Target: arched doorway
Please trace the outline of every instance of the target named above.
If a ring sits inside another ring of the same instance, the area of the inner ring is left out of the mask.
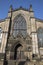
[[[14,60],[19,59],[21,58],[21,54],[22,46],[19,42],[16,43],[19,43],[15,46],[14,51]]]

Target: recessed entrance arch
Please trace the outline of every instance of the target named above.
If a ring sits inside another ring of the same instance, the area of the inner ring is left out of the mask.
[[[14,42],[11,47],[11,53],[13,54],[10,54],[10,59],[17,60],[15,59],[20,59],[18,60],[22,59],[21,60],[25,58],[25,53],[26,47],[26,43],[23,39],[22,37],[19,37],[15,39],[16,40],[12,42]]]
[[[18,57],[19,59],[21,55],[20,54],[21,51],[23,46],[19,43],[21,42],[17,42],[17,43],[14,49],[14,60],[18,59]]]

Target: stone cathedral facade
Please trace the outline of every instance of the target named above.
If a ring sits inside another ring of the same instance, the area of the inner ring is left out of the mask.
[[[9,10],[8,15],[5,19],[1,20],[0,21],[0,65],[43,65],[43,20],[39,19],[35,17],[34,16],[34,12],[32,8],[32,5],[30,5],[29,10],[25,9],[21,7],[18,9],[14,10],[12,6],[11,6]]]

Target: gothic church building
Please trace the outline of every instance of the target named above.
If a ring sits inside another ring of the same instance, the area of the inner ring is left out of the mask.
[[[14,10],[12,6],[11,6],[9,10],[8,15],[5,19],[1,20],[0,21],[0,65],[43,65],[43,20],[39,19],[35,17],[34,16],[34,12],[32,8],[32,5],[30,5],[29,10],[25,9],[21,7],[15,10]]]

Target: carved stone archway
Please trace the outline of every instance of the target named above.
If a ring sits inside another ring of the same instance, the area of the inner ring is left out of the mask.
[[[11,51],[9,52],[13,53],[12,52],[14,53],[12,54],[10,54],[10,59],[14,58],[12,59],[14,60],[23,58],[22,53],[23,55],[26,49],[26,43],[21,35],[17,36],[13,41],[13,43],[11,43]],[[15,40],[15,41],[14,42],[14,40]],[[20,56],[20,54],[21,54],[21,55]],[[11,58],[11,56],[12,56],[12,57]]]
[[[16,43],[18,43],[14,49],[14,60],[19,59],[21,59],[21,52],[23,47],[22,46],[19,42]]]

